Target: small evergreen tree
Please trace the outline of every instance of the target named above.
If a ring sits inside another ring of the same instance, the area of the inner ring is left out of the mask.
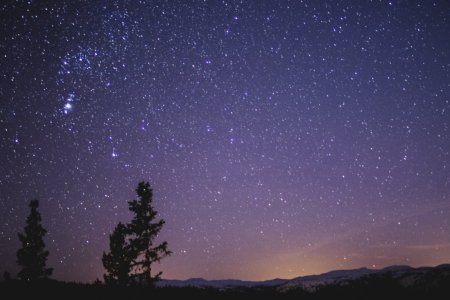
[[[104,275],[104,279],[106,284],[125,286],[129,283],[129,274],[131,267],[132,258],[130,254],[130,250],[129,245],[126,240],[127,233],[127,229],[125,225],[120,222],[110,236],[110,251],[107,255],[104,251],[102,258],[102,262],[105,269],[107,270],[108,274]]]
[[[164,257],[171,254],[167,247],[167,242],[163,242],[158,245],[154,246],[154,240],[158,235],[165,223],[163,219],[155,221],[157,214],[152,205],[152,189],[149,183],[140,182],[136,190],[138,199],[129,202],[129,209],[134,215],[131,223],[127,226],[130,237],[130,254],[133,259],[132,270],[134,275],[138,281],[152,285],[155,281],[159,280],[162,273],[160,272],[153,277],[151,273],[151,264],[159,261]]]
[[[41,222],[42,221],[40,213],[38,212],[39,202],[38,200],[31,200],[29,206],[31,209],[30,215],[26,219],[27,224],[24,229],[24,233],[19,233],[18,236],[23,247],[17,251],[17,263],[23,268],[18,274],[19,278],[26,281],[31,281],[48,278],[52,274],[53,268],[46,268],[46,264],[49,252],[45,250],[45,244],[43,239],[47,231],[42,227]]]

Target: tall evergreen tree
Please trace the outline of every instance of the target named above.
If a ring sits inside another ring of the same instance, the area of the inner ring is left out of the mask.
[[[130,237],[130,249],[133,260],[133,273],[137,280],[151,285],[156,281],[160,279],[161,271],[153,276],[151,275],[151,266],[153,262],[158,262],[164,257],[171,254],[167,247],[167,242],[163,242],[158,245],[154,245],[154,240],[158,235],[165,223],[163,219],[155,221],[157,214],[152,205],[152,200],[153,193],[149,183],[140,182],[136,190],[138,198],[129,202],[129,209],[134,215],[131,223],[127,226]]]
[[[125,225],[120,222],[110,236],[110,252],[106,254],[104,251],[102,258],[103,267],[107,270],[108,274],[104,275],[105,283],[114,285],[125,286],[129,283],[129,274],[131,267],[132,258],[130,254],[130,250],[129,245],[126,239],[127,233],[127,229]]]
[[[41,222],[42,221],[40,213],[38,212],[39,202],[38,200],[31,200],[29,206],[32,210],[26,220],[27,224],[24,229],[24,233],[19,233],[18,236],[23,247],[17,251],[17,263],[23,268],[18,274],[19,278],[26,281],[31,281],[48,278],[52,274],[53,270],[52,268],[46,268],[46,264],[49,253],[45,248],[45,244],[43,239],[47,231],[42,227]]]

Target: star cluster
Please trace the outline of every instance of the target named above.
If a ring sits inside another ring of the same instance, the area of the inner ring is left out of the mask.
[[[23,228],[30,198],[40,198],[44,225],[48,230],[49,265],[55,268],[55,279],[90,281],[103,275],[100,257],[108,246],[108,236],[117,222],[129,220],[127,201],[134,197],[134,189],[141,179],[152,182],[155,206],[166,223],[160,238],[166,240],[174,254],[158,265],[167,279],[192,277],[258,279],[290,277],[335,269],[365,266],[380,267],[392,264],[429,265],[450,261],[450,50],[450,6],[448,1],[214,1],[8,1],[0,3],[0,261],[2,270],[16,271],[15,252],[19,246],[17,234]]]

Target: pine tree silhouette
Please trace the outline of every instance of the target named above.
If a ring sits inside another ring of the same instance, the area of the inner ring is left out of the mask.
[[[130,254],[130,250],[129,245],[126,240],[127,233],[127,229],[125,225],[120,222],[110,236],[110,251],[107,255],[104,251],[102,258],[102,262],[105,269],[107,270],[108,274],[104,275],[105,283],[113,285],[126,286],[129,282],[129,273],[131,269],[132,256]]]
[[[157,273],[154,277],[151,273],[151,265],[155,262],[159,262],[162,258],[171,254],[167,247],[167,242],[163,242],[158,245],[154,246],[154,240],[158,235],[165,223],[163,219],[155,221],[157,214],[152,205],[153,196],[152,189],[149,183],[140,182],[136,190],[138,196],[138,200],[133,200],[129,202],[129,210],[135,214],[131,222],[127,227],[130,235],[130,246],[131,254],[133,258],[132,269],[135,278],[140,282],[151,285],[156,281],[160,279],[162,272]]]
[[[41,222],[42,221],[40,213],[38,212],[39,202],[38,200],[31,200],[29,206],[32,210],[26,220],[27,224],[24,229],[24,233],[19,233],[18,236],[23,247],[17,251],[17,263],[23,268],[18,274],[19,278],[26,281],[31,281],[48,278],[52,274],[53,270],[52,268],[46,268],[46,264],[49,252],[45,250],[45,244],[43,239],[47,231],[42,227]]]
[[[154,240],[158,235],[165,223],[164,220],[155,221],[157,214],[152,205],[152,190],[149,183],[140,182],[136,190],[139,199],[128,202],[129,209],[134,215],[132,221],[126,225],[119,223],[110,237],[110,253],[103,253],[102,262],[107,273],[104,277],[106,283],[110,284],[123,286],[134,283],[139,283],[149,285],[160,279],[162,272],[157,273],[154,277],[151,273],[151,266],[153,262],[158,262],[164,257],[172,253],[167,248],[167,242],[163,242],[158,245],[154,246]]]

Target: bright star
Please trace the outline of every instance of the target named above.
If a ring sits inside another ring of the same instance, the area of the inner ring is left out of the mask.
[[[68,114],[68,112],[72,110],[73,107],[71,103],[66,103],[64,107],[64,113],[67,114]]]

